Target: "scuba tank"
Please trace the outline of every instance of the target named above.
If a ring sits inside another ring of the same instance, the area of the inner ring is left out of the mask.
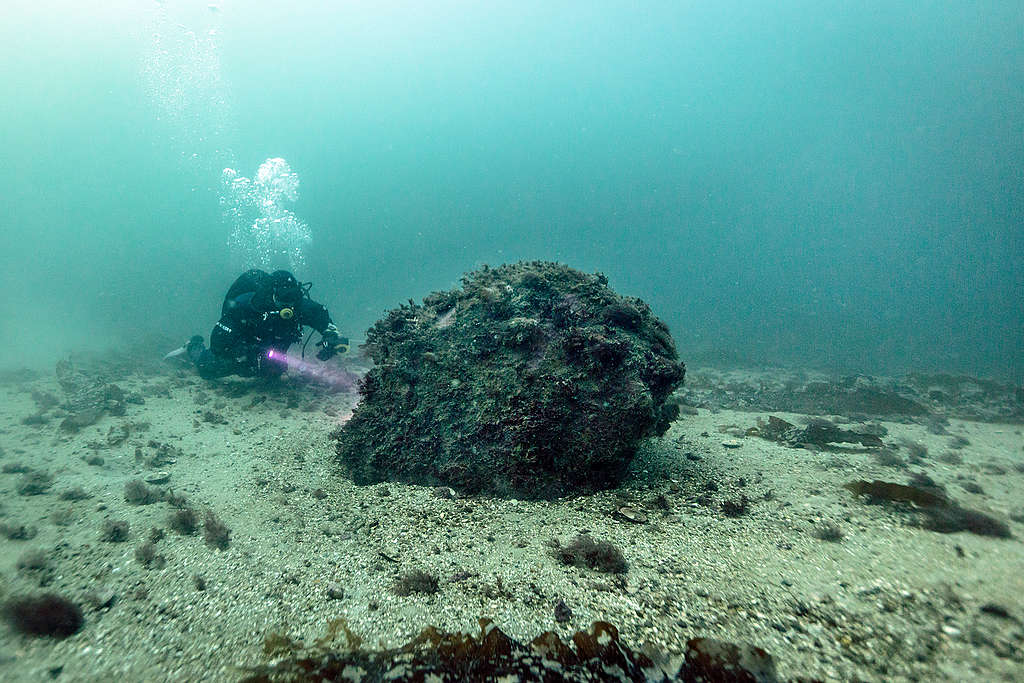
[[[249,292],[258,292],[266,288],[270,287],[270,274],[260,269],[251,269],[240,275],[229,288],[225,296],[224,302],[222,306],[222,316],[226,315],[229,309],[229,303],[242,294]]]

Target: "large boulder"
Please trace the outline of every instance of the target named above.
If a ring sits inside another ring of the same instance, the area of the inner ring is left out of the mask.
[[[666,325],[638,298],[616,295],[602,274],[587,274],[557,263],[528,262],[481,269],[464,276],[462,289],[431,293],[419,306],[412,301],[389,312],[367,332],[367,347],[375,363],[360,387],[361,399],[350,420],[336,433],[338,455],[357,483],[397,480],[426,485],[447,485],[469,493],[485,493],[526,498],[545,498],[609,488],[620,482],[642,439],[663,434],[679,410],[665,400],[683,381],[685,371]]]

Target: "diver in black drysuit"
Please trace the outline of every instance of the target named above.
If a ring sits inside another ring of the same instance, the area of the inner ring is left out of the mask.
[[[340,336],[326,308],[309,297],[310,284],[301,285],[290,272],[282,270],[269,274],[257,268],[242,274],[229,289],[222,307],[222,315],[211,332],[209,349],[205,347],[201,336],[194,336],[183,348],[189,359],[194,362],[201,377],[211,379],[234,374],[246,377],[277,377],[287,370],[286,353],[291,344],[301,341],[303,326],[309,326],[322,334],[317,358],[323,361],[348,350],[348,339]]]

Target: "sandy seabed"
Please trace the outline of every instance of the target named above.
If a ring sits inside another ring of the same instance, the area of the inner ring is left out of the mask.
[[[337,466],[330,434],[349,415],[357,397],[290,377],[275,387],[240,379],[206,383],[184,368],[121,369],[113,380],[128,397],[123,416],[107,415],[75,432],[63,429],[62,390],[53,374],[8,373],[0,384],[0,587],[4,598],[53,591],[83,605],[85,626],[67,639],[32,638],[0,626],[0,679],[80,681],[239,680],[249,665],[266,664],[265,637],[276,633],[307,644],[326,634],[330,621],[342,616],[368,647],[401,646],[428,625],[476,633],[478,617],[491,617],[509,636],[527,641],[549,629],[567,637],[598,619],[615,624],[627,645],[650,652],[679,653],[691,636],[706,636],[756,645],[772,654],[782,680],[800,676],[828,680],[1024,680],[1024,455],[1021,425],[951,420],[940,434],[921,421],[874,421],[895,459],[852,445],[826,450],[791,447],[746,434],[770,413],[696,407],[643,449],[620,488],[594,495],[544,502],[462,497],[448,490],[394,483],[356,487]],[[905,482],[912,473],[925,473],[960,503],[1007,521],[1014,538],[930,531],[915,524],[913,514],[890,505],[868,505],[842,486],[858,479]],[[624,575],[562,565],[551,553],[552,538],[567,543],[582,532],[619,547],[630,566]],[[184,535],[171,528],[175,505],[193,507],[201,521],[210,510],[230,528],[230,544],[223,551],[205,543],[203,529]],[[420,569],[439,579],[439,591],[401,596],[393,588],[398,575]],[[125,498],[125,484],[151,479],[173,500],[131,505]],[[127,540],[104,540],[106,524],[128,522]],[[687,377],[713,381],[715,370],[698,370]],[[771,412],[796,425],[807,416]]]

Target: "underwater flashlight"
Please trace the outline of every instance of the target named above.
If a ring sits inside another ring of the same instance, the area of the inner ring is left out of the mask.
[[[355,374],[312,364],[297,356],[275,349],[268,349],[266,353],[267,359],[280,363],[320,382],[349,391],[353,390],[358,384],[359,377]]]
[[[293,318],[294,314],[294,310],[288,307],[284,307],[279,312],[279,316],[285,320],[289,320]]]

